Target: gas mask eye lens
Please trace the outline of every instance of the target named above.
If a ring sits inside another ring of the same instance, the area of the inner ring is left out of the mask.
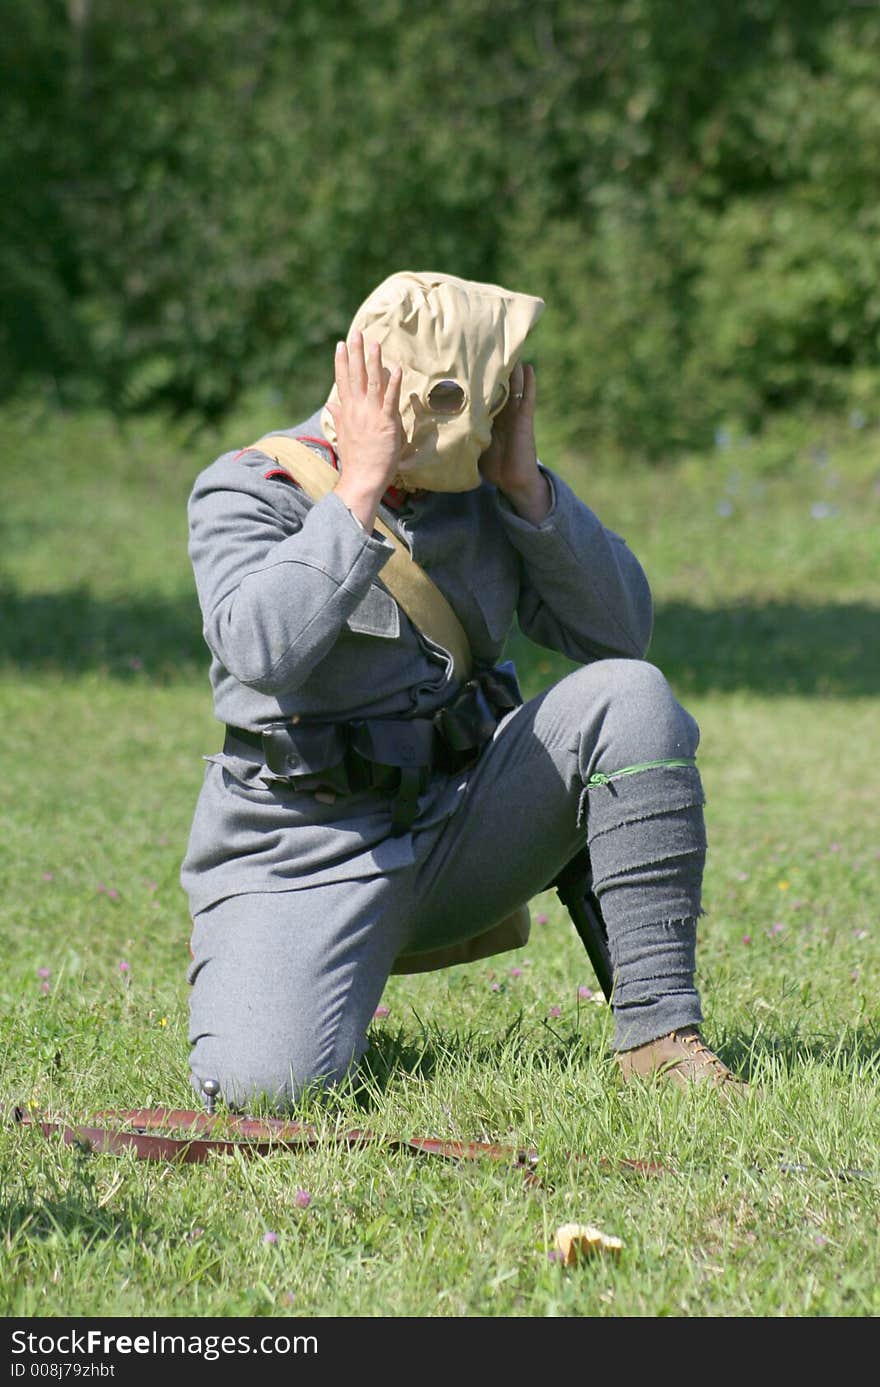
[[[445,379],[434,385],[427,396],[427,403],[430,410],[437,414],[445,416],[452,416],[460,413],[465,401],[465,393],[463,389],[455,380]]]

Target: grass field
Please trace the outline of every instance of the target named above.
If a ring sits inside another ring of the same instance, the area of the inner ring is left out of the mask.
[[[81,1152],[9,1123],[13,1104],[81,1121],[103,1106],[188,1105],[185,971],[189,923],[177,876],[205,755],[219,746],[186,547],[185,501],[195,473],[218,452],[286,421],[256,404],[217,436],[188,437],[181,426],[151,418],[120,429],[105,415],[65,417],[25,404],[6,408],[0,570],[0,745],[2,749],[0,1188],[0,1313],[6,1316],[872,1316],[880,1312],[880,841],[878,837],[880,645],[880,432],[869,427],[788,423],[760,442],[722,438],[716,451],[650,471],[594,459],[547,457],[644,560],[658,604],[652,656],[700,723],[710,845],[698,965],[708,1038],[757,1089],[747,1102],[720,1108],[711,1094],[619,1088],[609,1061],[609,1010],[585,994],[596,985],[578,940],[554,897],[537,898],[528,948],[466,969],[390,981],[376,1020],[363,1091],[305,1111],[327,1136],[313,1152],[176,1167]],[[331,1140],[334,1129],[367,1125],[380,1135],[444,1135],[539,1147],[541,1186],[502,1164],[446,1164],[377,1144],[344,1151]],[[557,1225],[592,1222],[624,1242],[621,1256],[567,1270],[548,1255]],[[566,672],[566,662],[515,637],[511,644],[529,694]],[[617,1167],[619,1158],[650,1160],[664,1169],[653,1179]]]

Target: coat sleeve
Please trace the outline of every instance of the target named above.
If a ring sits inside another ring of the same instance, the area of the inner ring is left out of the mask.
[[[204,636],[213,655],[240,682],[267,694],[298,688],[332,647],[343,627],[394,550],[385,540],[364,530],[337,496],[331,492],[313,504],[290,480],[271,474],[272,462],[251,451],[246,457],[224,456],[201,474],[193,489],[188,506],[189,548],[203,620]]]
[[[605,527],[591,509],[557,476],[544,469],[554,494],[551,512],[538,526],[519,517],[506,500],[499,495],[499,507],[508,536],[521,556],[523,577],[517,611],[521,629],[531,640],[580,662],[613,657],[644,658],[651,640],[653,607],[649,584],[641,565],[621,537]]]

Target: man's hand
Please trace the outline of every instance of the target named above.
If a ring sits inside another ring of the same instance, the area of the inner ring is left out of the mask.
[[[536,396],[536,381],[534,368],[517,363],[511,375],[509,399],[494,420],[491,443],[480,459],[480,470],[483,476],[503,493],[519,515],[538,525],[549,513],[552,499],[549,483],[538,466],[534,433],[534,419]]]
[[[380,500],[399,468],[404,433],[399,408],[402,374],[399,365],[389,370],[383,366],[380,345],[371,343],[365,355],[363,336],[359,331],[353,331],[348,347],[343,341],[337,344],[334,367],[339,404],[327,405],[335,422],[342,475],[335,492],[368,531],[372,529]]]

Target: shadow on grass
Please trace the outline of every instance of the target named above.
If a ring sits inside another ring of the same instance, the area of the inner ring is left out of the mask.
[[[101,1207],[102,1196],[89,1152],[75,1151],[75,1165],[66,1188],[54,1188],[48,1197],[35,1198],[31,1201],[6,1196],[0,1202],[0,1227],[8,1240],[26,1230],[29,1240],[73,1239],[83,1248],[102,1242],[117,1242],[121,1239],[141,1240],[152,1221],[145,1207],[127,1200],[124,1209]]]
[[[697,694],[745,689],[764,695],[872,696],[880,692],[880,607],[858,604],[797,605],[772,601],[761,604],[735,604],[706,611],[682,601],[659,606],[649,658],[663,669],[676,687]]]
[[[48,594],[23,594],[0,588],[0,666],[21,671],[79,675],[96,670],[113,679],[152,678],[163,681],[207,673],[210,656],[202,635],[201,616],[195,594],[175,598],[123,595],[116,599],[96,598],[85,586]]]
[[[709,609],[681,601],[658,605],[649,659],[662,668],[679,695],[747,690],[767,696],[780,695],[856,697],[875,695],[880,691],[880,608],[858,603],[803,606],[783,602],[741,603]],[[10,588],[0,589],[0,668],[75,674],[97,670],[116,680],[137,677],[167,681],[206,673],[209,657],[201,632],[201,618],[195,594],[171,598],[145,595],[98,598],[83,587],[45,594],[22,594]],[[516,661],[526,693],[532,695],[571,669],[572,663],[533,644],[515,630],[508,651]]]
[[[738,603],[707,609],[691,602],[658,603],[648,659],[662,669],[679,696],[748,691],[768,697],[789,696],[859,697],[876,695],[880,689],[880,608],[862,603],[834,603],[812,606],[773,601]],[[511,652],[530,695],[573,667],[560,657],[550,656],[516,632],[510,640]]]
[[[816,1064],[852,1073],[861,1068],[880,1069],[880,1030],[870,1025],[845,1030],[838,1034],[805,1033],[797,1024],[782,1033],[768,1033],[758,1024],[752,1031],[740,1030],[720,1033],[714,1040],[718,1053],[735,1073],[749,1080],[769,1062],[788,1076]]]

